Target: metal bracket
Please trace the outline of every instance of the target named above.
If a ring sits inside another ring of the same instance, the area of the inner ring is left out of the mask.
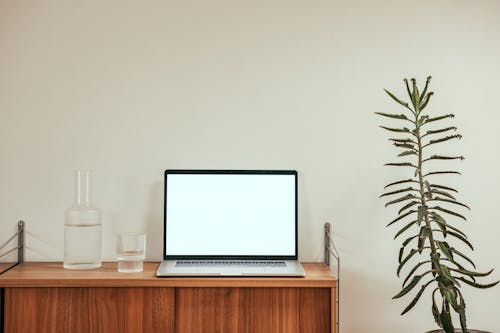
[[[18,261],[17,263],[19,264],[24,262],[24,229],[25,225],[24,221],[20,220],[19,222],[18,220]]]
[[[340,333],[340,257],[338,252],[334,244],[332,236],[331,228],[331,224],[327,221],[324,225],[324,262],[329,268],[331,271],[331,256],[336,260],[336,271],[335,273],[337,278],[336,299],[336,304],[337,314],[336,318],[337,320],[336,324],[337,328],[336,332]]]
[[[4,243],[0,247],[0,251],[4,248],[13,240],[17,237],[17,246],[14,247],[0,254],[0,258],[1,258],[17,250],[17,262],[13,265],[2,271],[0,271],[0,274],[10,269],[16,265],[24,262],[24,231],[25,223],[21,219],[18,223],[18,228],[17,232],[13,235]]]

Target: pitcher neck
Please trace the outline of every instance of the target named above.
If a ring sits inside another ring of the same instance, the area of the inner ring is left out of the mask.
[[[78,208],[80,206],[91,207],[91,186],[92,170],[81,169],[83,170],[75,170],[75,204]]]

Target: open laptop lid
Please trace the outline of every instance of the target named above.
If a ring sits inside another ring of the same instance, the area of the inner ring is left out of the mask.
[[[298,243],[297,172],[293,170],[173,170],[165,170],[164,178],[164,249],[163,256],[165,260],[189,260],[216,259],[237,260],[248,259],[257,260],[262,259],[297,260]]]

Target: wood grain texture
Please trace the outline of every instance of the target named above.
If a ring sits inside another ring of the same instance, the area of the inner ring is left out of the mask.
[[[277,332],[290,333],[298,332],[318,333],[331,332],[330,305],[331,289],[327,288],[176,288],[175,332],[181,333],[189,332],[230,332],[253,333],[273,333]]]
[[[5,333],[30,332],[78,332],[172,332],[174,325],[174,291],[170,288],[5,288]]]
[[[181,333],[202,332],[210,332],[217,333],[238,331],[238,302],[239,288],[176,288],[175,302],[176,306],[175,311],[175,332]]]
[[[257,332],[265,333],[280,332],[292,333],[299,332],[299,300],[297,288],[261,288],[257,289],[249,288],[240,288],[239,320],[238,331],[246,333]]]
[[[297,289],[299,294],[299,332],[309,332],[313,333],[328,332],[331,330],[331,289],[323,288],[309,288],[305,289]]]
[[[104,263],[102,268],[91,270],[66,270],[62,268],[62,263],[33,263],[29,262],[21,264],[6,272],[0,276],[0,287],[229,287],[332,287],[336,287],[336,279],[327,266],[321,263],[302,263],[306,272],[306,277],[201,277],[159,278],[154,275],[159,263],[144,263],[144,272],[136,273],[117,273],[117,263]]]

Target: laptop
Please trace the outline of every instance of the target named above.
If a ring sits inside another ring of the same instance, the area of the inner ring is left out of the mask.
[[[298,261],[297,233],[298,229],[297,186],[297,172],[291,170],[166,170],[164,176],[164,226],[163,261],[156,272],[156,276],[305,276],[303,268]]]

